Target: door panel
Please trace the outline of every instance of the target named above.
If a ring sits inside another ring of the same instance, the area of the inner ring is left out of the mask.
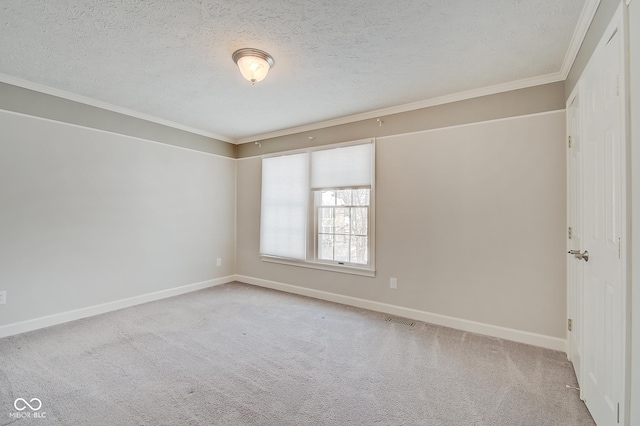
[[[596,50],[584,75],[584,93],[586,100],[584,122],[583,205],[584,219],[583,250],[589,251],[589,261],[584,263],[584,332],[582,395],[595,421],[601,426],[618,424],[618,404],[623,398],[623,320],[624,316],[622,274],[620,251],[622,209],[622,133],[621,100],[618,93],[618,81],[620,69],[619,35],[616,28],[606,45],[602,45]]]
[[[568,217],[567,221],[570,232],[567,241],[567,251],[582,249],[581,235],[582,231],[582,146],[580,112],[581,96],[579,91],[568,108],[568,132],[571,143],[567,153],[568,181]],[[582,337],[583,319],[583,262],[577,260],[572,256],[568,255],[567,273],[568,285],[568,317],[571,321],[571,329],[568,334],[568,356],[574,367],[579,387],[582,381],[582,355],[583,341]]]

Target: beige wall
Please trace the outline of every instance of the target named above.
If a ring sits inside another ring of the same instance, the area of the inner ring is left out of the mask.
[[[228,158],[165,144],[0,110],[0,290],[7,290],[7,304],[0,306],[0,326],[16,323],[232,275],[235,271],[235,159]],[[217,257],[224,259],[221,267],[216,266]]]
[[[382,138],[377,140],[376,277],[370,278],[262,262],[259,257],[260,189],[260,161],[258,157],[239,160],[237,174],[237,274],[325,291],[564,339],[566,310],[565,255],[565,113],[559,111]],[[398,277],[398,290],[389,289],[389,277]]]
[[[236,146],[232,144],[189,132],[88,105],[0,82],[0,110],[13,111],[29,115],[112,132],[132,136],[232,158],[236,158]]]
[[[60,145],[68,158],[55,158],[59,167],[68,164],[68,173],[55,182],[52,194],[35,193],[32,199],[20,198],[8,185],[0,188],[18,209],[4,213],[18,225],[10,232],[15,241],[32,227],[45,236],[43,247],[36,244],[19,251],[5,242],[6,264],[16,263],[0,273],[11,301],[0,313],[0,325],[236,273],[549,336],[564,338],[565,304],[564,257],[555,253],[564,243],[564,115],[564,101],[564,81],[382,117],[383,127],[371,120],[262,141],[262,147],[249,143],[236,147],[226,143],[59,98],[0,83],[0,108],[33,116],[7,120],[10,125],[29,119],[20,129],[2,128],[18,140],[32,131],[41,133],[27,137],[29,144],[5,144],[7,167],[1,177],[25,186],[24,194],[37,189],[37,182],[47,180],[47,172],[29,168],[29,161],[48,150],[41,128],[53,126],[63,134],[49,142]],[[378,177],[377,278],[371,278],[264,263],[258,259],[260,180],[260,157],[248,157],[304,146],[326,144],[378,136]],[[99,196],[90,196],[95,185],[105,185],[120,194],[113,219],[84,203],[86,198],[99,205]],[[100,220],[75,230],[55,201],[68,198],[77,211]],[[77,244],[91,246],[95,257],[68,256],[64,232],[77,234]],[[205,204],[195,220],[179,220],[196,207],[184,208],[184,193],[199,197]],[[41,203],[58,214],[52,222],[25,214]],[[146,184],[164,181],[166,193],[153,193],[157,188],[138,185],[144,172]],[[26,274],[24,258],[36,265],[41,258],[48,262]],[[121,229],[115,234],[101,220],[117,220]],[[102,153],[87,165],[85,148]],[[388,288],[389,277],[398,277],[400,289],[393,291]],[[166,166],[175,181],[163,176],[158,164]],[[127,206],[127,201],[141,197],[146,204]],[[224,257],[223,269],[214,268],[215,257]],[[179,227],[190,244],[180,246]],[[64,124],[69,123],[117,133],[109,133]],[[139,216],[164,211],[146,221]],[[246,158],[236,161],[208,154]],[[118,181],[108,174],[120,169]],[[160,265],[141,272],[141,265]],[[236,195],[238,211],[232,213]],[[46,279],[48,269],[56,272]],[[156,144],[135,137],[163,143]],[[234,248],[234,231],[238,242]]]
[[[364,120],[346,124],[274,138],[261,140],[260,145],[250,142],[238,146],[237,158],[242,158],[304,147],[323,145],[341,142],[394,135],[490,120],[565,109],[564,82],[552,83],[489,95],[381,117],[384,125],[380,126],[376,119]]]

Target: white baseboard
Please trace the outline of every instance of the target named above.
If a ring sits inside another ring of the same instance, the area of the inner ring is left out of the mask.
[[[513,329],[437,314],[348,296],[317,290],[241,275],[236,275],[235,280],[244,283],[310,297],[389,314],[470,332],[504,339],[559,351],[566,352],[566,340],[559,338]]]
[[[33,319],[1,326],[0,327],[0,338],[35,330],[55,325],[133,306],[195,291],[235,281],[235,276],[227,276],[174,288],[141,295],[102,304]]]
[[[567,351],[566,340],[559,338],[467,320],[353,297],[317,290],[241,275],[232,275],[224,277],[142,295],[79,309],[6,325],[0,326],[0,338],[35,330],[112,311],[203,289],[235,281],[333,302],[403,317],[471,332],[565,352]]]

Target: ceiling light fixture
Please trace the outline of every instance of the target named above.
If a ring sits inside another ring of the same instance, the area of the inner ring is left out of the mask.
[[[272,56],[265,52],[257,49],[249,48],[244,48],[238,50],[233,53],[232,57],[234,61],[238,66],[240,71],[244,78],[254,84],[263,80],[266,76],[270,68],[274,66],[274,60]]]

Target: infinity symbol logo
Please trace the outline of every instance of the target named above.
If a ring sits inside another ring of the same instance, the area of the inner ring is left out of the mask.
[[[33,411],[37,411],[41,409],[42,405],[41,401],[37,398],[32,398],[28,403],[25,399],[21,398],[19,398],[15,400],[14,405],[15,409],[19,411],[23,411],[24,410],[28,407],[29,408]],[[35,402],[33,401],[37,402],[32,406],[31,404]],[[23,404],[19,404],[20,401]]]

